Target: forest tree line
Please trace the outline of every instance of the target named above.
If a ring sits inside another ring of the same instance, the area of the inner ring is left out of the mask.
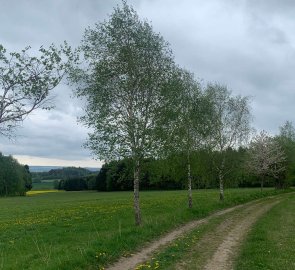
[[[85,168],[77,167],[72,167],[65,167],[56,169],[52,169],[47,172],[32,172],[32,177],[33,183],[38,183],[42,181],[43,180],[47,180],[64,179],[76,177],[81,177],[93,174],[93,172]]]
[[[29,166],[26,165],[24,166],[18,163],[18,161],[11,156],[5,156],[0,153],[0,196],[23,195],[25,195],[26,191],[30,190],[32,187],[32,180],[31,175],[29,170]]]
[[[57,181],[55,185],[55,189],[74,190],[122,191],[129,191],[133,189],[133,161],[129,158],[119,160],[115,160],[105,163],[97,175],[92,175],[80,177],[69,177],[63,180]],[[144,159],[140,177],[142,190],[166,190],[187,189],[187,161],[185,153],[177,153],[165,159]],[[247,163],[250,158],[249,147],[240,147],[237,149],[227,148],[225,155],[225,168],[228,172],[225,179],[225,186],[233,188],[240,187],[261,187],[261,179],[248,168]],[[295,130],[290,122],[286,122],[280,129],[280,134],[272,138],[279,144],[285,156],[284,165],[285,169],[276,179],[272,174],[268,173],[265,177],[264,182],[264,187],[286,188],[290,186],[295,186]],[[219,188],[218,175],[218,171],[214,165],[212,155],[218,155],[218,152],[212,152],[205,149],[191,152],[191,165],[192,189]]]

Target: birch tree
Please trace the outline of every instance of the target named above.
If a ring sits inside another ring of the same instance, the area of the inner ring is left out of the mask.
[[[192,196],[192,190],[191,159],[192,152],[201,148],[204,142],[204,138],[208,132],[208,120],[207,113],[209,112],[208,107],[209,103],[206,102],[200,84],[195,79],[193,74],[181,68],[175,68],[173,78],[171,81],[170,90],[169,94],[176,97],[168,99],[173,102],[169,106],[165,106],[166,112],[163,114],[167,116],[162,126],[167,128],[168,131],[162,132],[166,137],[166,143],[168,143],[168,153],[174,152],[178,154],[182,153],[185,155],[188,193],[188,207],[192,208],[193,203]]]
[[[117,6],[106,21],[96,24],[94,28],[88,28],[85,32],[80,49],[84,58],[82,65],[74,70],[71,75],[72,81],[77,84],[77,95],[84,98],[87,102],[85,114],[81,119],[84,124],[93,130],[89,135],[86,146],[90,148],[96,157],[103,160],[109,160],[129,157],[133,160],[134,172],[134,201],[135,221],[136,225],[141,225],[141,216],[139,196],[140,172],[143,158],[157,155],[160,148],[159,142],[156,138],[155,133],[161,114],[161,108],[168,103],[163,92],[167,90],[166,84],[170,76],[170,71],[173,64],[172,55],[168,45],[161,36],[153,31],[152,27],[148,22],[140,20],[134,9],[123,2],[122,7]]]
[[[282,175],[278,180],[279,180],[276,184],[277,189],[278,188],[284,188],[290,185],[295,171],[295,130],[293,125],[291,121],[286,121],[283,126],[282,125],[279,129],[280,131],[279,135],[275,137],[275,139],[279,144],[283,150],[286,156],[285,166],[286,168],[285,172]]]
[[[14,129],[19,126],[30,113],[39,108],[48,109],[52,108],[52,104],[50,104],[48,98],[50,91],[58,85],[63,77],[70,61],[73,60],[70,47],[65,42],[65,46],[58,48],[52,45],[47,49],[40,47],[38,57],[29,55],[30,46],[19,52],[14,52],[8,53],[4,47],[0,44],[0,134],[5,136],[12,137]]]
[[[268,176],[275,177],[273,178],[278,179],[281,173],[285,171],[286,167],[285,166],[286,157],[284,152],[279,143],[272,137],[268,135],[265,131],[262,131],[252,139],[249,146],[248,155],[249,156],[246,164],[248,169],[254,174],[260,178],[261,190],[262,191],[265,179]]]
[[[251,130],[250,124],[251,120],[251,116],[249,106],[249,98],[240,96],[232,96],[230,91],[224,86],[217,84],[209,84],[205,90],[205,94],[210,101],[212,110],[211,124],[213,127],[207,139],[207,144],[213,153],[213,163],[218,172],[220,195],[220,200],[224,200],[224,183],[226,175],[230,172],[231,168],[225,165],[226,163],[226,151],[230,148],[234,149],[246,142]]]
[[[280,131],[279,136],[285,139],[286,140],[290,141],[295,142],[295,129],[292,123],[293,122],[287,121],[279,128]]]

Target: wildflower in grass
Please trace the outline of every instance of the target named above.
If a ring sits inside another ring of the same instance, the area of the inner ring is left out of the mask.
[[[135,270],[140,270],[147,269],[151,268],[151,265],[147,263],[145,264],[141,264],[136,267]]]
[[[158,269],[159,267],[159,261],[156,261],[154,267],[154,269]]]
[[[101,258],[106,256],[106,252],[98,252],[95,257],[97,258]]]

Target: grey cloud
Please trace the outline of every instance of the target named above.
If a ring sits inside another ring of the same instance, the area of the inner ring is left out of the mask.
[[[295,115],[293,105],[295,98],[295,79],[293,74],[295,69],[295,24],[294,17],[295,1],[255,0],[246,0],[242,1],[228,0],[222,1],[216,0],[202,1],[188,0],[184,1],[172,0],[134,0],[130,2],[138,12],[140,17],[152,22],[154,30],[161,33],[171,45],[177,63],[195,73],[196,77],[206,82],[215,81],[225,84],[236,94],[248,95],[253,97],[252,105],[254,117],[254,126],[258,129],[265,129],[273,133],[277,132],[279,126],[286,120],[293,120]],[[73,46],[77,46],[82,38],[85,28],[105,19],[115,5],[120,4],[120,0],[105,1],[101,0],[71,1],[39,1],[35,0],[21,1],[3,1],[0,11],[0,32],[1,42],[10,50],[18,50],[30,44],[35,49],[53,42],[58,44],[66,40]],[[81,147],[87,136],[87,130],[76,122],[77,117],[83,114],[84,102],[73,97],[72,88],[62,83],[53,92],[55,108],[51,111],[38,111],[24,122],[24,127],[19,130],[19,137],[14,144],[0,137],[0,149],[6,153],[72,159],[84,158],[91,153]]]
[[[244,0],[245,6],[249,9],[261,14],[274,15],[281,15],[285,16],[286,14],[290,15],[294,13],[295,7],[295,2],[292,0],[276,1],[278,0]]]
[[[59,112],[55,112],[51,114],[47,114],[46,112],[39,112],[38,115],[34,115],[27,119],[22,128],[18,130],[18,135],[15,140],[11,142],[6,139],[2,139],[0,142],[0,148],[5,154],[12,153],[16,155],[28,155],[72,160],[82,158],[89,157],[89,151],[82,148],[82,144],[86,141],[86,130],[79,125],[77,125],[75,116],[67,115]]]
[[[94,1],[90,0],[86,1],[73,0],[69,1],[42,1],[30,0],[24,1],[13,0],[1,2],[0,17],[1,17],[0,32],[2,38],[2,42],[12,47],[18,49],[28,45],[34,46],[38,47],[42,45],[48,45],[52,43],[61,43],[66,40],[75,45],[80,41],[85,28],[93,25],[95,22],[104,20],[110,12],[117,1],[102,1],[104,0]]]

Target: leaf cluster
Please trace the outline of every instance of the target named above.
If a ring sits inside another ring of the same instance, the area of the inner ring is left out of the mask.
[[[20,52],[14,52],[8,53],[4,47],[0,44],[0,133],[10,137],[13,135],[12,131],[33,111],[38,108],[49,109],[53,108],[48,99],[49,92],[59,84],[63,77],[71,61],[74,61],[74,55],[71,51],[71,48],[66,42],[59,48],[52,44],[48,49],[41,47],[38,52],[39,56],[29,56],[30,47],[27,47]]]

